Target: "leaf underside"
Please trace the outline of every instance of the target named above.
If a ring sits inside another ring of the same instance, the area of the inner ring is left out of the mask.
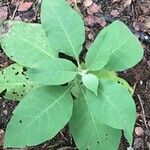
[[[37,89],[33,92],[26,96],[20,103],[13,113],[13,115],[9,123],[8,123],[5,135],[4,146],[6,147],[10,147],[21,148],[23,147],[36,145],[52,138],[62,129],[69,120],[72,114],[72,110],[73,104],[71,96],[69,90],[70,92],[70,87],[66,87],[54,86],[52,87],[44,86]]]
[[[8,67],[7,67],[1,71],[0,72],[0,93],[2,92],[6,93],[4,94],[4,98],[11,100],[20,100],[26,96],[29,92],[33,90],[39,86],[38,83],[37,83],[29,78],[26,74],[26,69],[21,66],[17,64],[13,64]]]
[[[90,74],[84,74],[82,77],[82,81],[83,83],[86,87],[87,88],[90,90],[97,96],[97,92],[99,81],[97,77],[97,76],[94,75],[89,73]]]

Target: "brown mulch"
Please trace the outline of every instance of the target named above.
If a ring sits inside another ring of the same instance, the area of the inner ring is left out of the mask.
[[[144,57],[142,61],[137,65],[133,68],[119,73],[120,76],[127,80],[130,84],[135,89],[134,98],[136,103],[137,111],[137,121],[135,126],[133,146],[134,150],[150,150],[150,0],[68,0],[72,7],[82,14],[85,21],[86,28],[86,43],[84,47],[83,53],[81,55],[81,59],[83,59],[88,48],[98,33],[101,29],[109,24],[113,21],[118,19],[126,23],[133,33],[138,37],[142,44],[145,51]],[[0,0],[0,20],[7,19],[20,20],[30,22],[39,22],[39,7],[41,3],[41,0]],[[71,136],[68,131],[68,127],[66,127],[53,139],[42,144],[34,147],[26,148],[23,150],[44,150],[48,149],[53,150],[72,150],[76,149],[74,142]],[[5,100],[0,96],[0,150],[3,150],[2,145],[3,133],[15,107],[16,107],[17,103],[12,101]],[[0,47],[0,68],[4,68],[10,64],[11,62],[3,52]],[[123,137],[119,150],[126,150],[128,145]]]

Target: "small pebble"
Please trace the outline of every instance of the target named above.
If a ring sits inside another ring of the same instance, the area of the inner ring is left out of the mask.
[[[145,132],[146,135],[149,136],[150,136],[150,130],[147,129]]]
[[[136,135],[141,136],[144,134],[144,130],[140,127],[136,127],[135,130]]]
[[[140,138],[136,138],[134,142],[134,148],[136,149],[143,148],[144,144],[142,139]]]
[[[9,111],[5,110],[3,111],[4,115],[6,115],[7,117],[8,112]]]
[[[84,0],[84,6],[87,7],[91,6],[93,3],[93,1],[91,0]]]

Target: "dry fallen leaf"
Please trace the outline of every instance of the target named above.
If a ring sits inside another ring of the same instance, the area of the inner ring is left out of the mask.
[[[144,25],[148,28],[150,28],[150,17],[146,17],[148,18],[145,18]]]
[[[106,20],[102,17],[100,18],[92,15],[88,15],[85,19],[85,24],[89,26],[94,26],[94,24],[98,24],[102,26],[103,27],[105,27],[107,23],[106,24]]]
[[[114,17],[117,17],[119,15],[119,11],[117,9],[113,9],[115,10],[112,10],[110,14]]]
[[[22,12],[26,11],[31,8],[31,7],[33,4],[33,2],[26,2],[24,3],[20,3],[19,8],[18,6],[18,11]]]
[[[6,6],[4,7],[0,7],[0,20],[5,20],[6,19],[8,14],[7,7]]]
[[[140,31],[140,24],[136,19],[133,23],[133,26],[136,31]]]
[[[93,1],[91,0],[84,0],[83,4],[84,4],[85,7],[88,7],[92,5],[93,3]]]
[[[94,26],[95,21],[95,17],[93,15],[89,15],[87,16],[86,16],[85,20],[85,24],[90,26]]]
[[[132,0],[126,0],[124,4],[124,7],[127,7],[131,4]]]
[[[140,6],[140,7],[144,14],[150,14],[150,1],[148,5],[148,3],[142,3]]]
[[[105,27],[107,25],[106,21],[102,16],[101,18],[97,17],[95,18],[96,22],[97,23],[103,27]]]
[[[96,13],[101,11],[101,5],[98,5],[94,3],[87,9],[87,13],[90,14]]]

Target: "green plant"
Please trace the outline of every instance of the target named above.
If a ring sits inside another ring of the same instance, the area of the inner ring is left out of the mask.
[[[1,44],[4,51],[13,61],[17,62],[0,71],[0,92],[5,92],[4,98],[8,99],[21,101],[14,111],[11,119],[7,126],[4,143],[4,147],[13,147],[18,148],[35,145],[43,142],[52,138],[69,122],[69,128],[77,146],[81,150],[117,150],[123,130],[123,132],[131,147],[132,143],[132,137],[136,116],[136,110],[134,102],[132,98],[132,89],[125,80],[119,78],[115,72],[127,69],[138,63],[143,58],[143,49],[136,37],[131,32],[126,25],[119,21],[115,21],[110,25],[104,28],[98,35],[89,49],[85,58],[85,63],[81,64],[79,60],[79,55],[82,49],[82,45],[85,40],[84,23],[80,16],[69,6],[65,0],[43,0],[41,8],[41,24],[35,24],[19,22],[8,22],[9,30],[1,39]],[[67,59],[58,58],[59,51],[75,58],[77,66]]]

